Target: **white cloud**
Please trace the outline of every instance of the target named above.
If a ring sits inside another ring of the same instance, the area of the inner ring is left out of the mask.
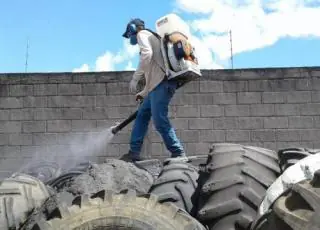
[[[132,61],[128,61],[128,62],[125,68],[126,71],[131,71],[137,69],[133,67]]]
[[[319,0],[308,1],[298,0],[244,0],[240,1],[234,0],[197,0],[197,4],[194,4],[194,0],[176,0],[176,5],[182,10],[188,13],[192,13],[201,14],[201,17],[191,21],[191,28],[202,35],[198,39],[204,53],[199,54],[209,58],[208,49],[217,55],[218,60],[225,60],[231,57],[229,32],[232,28],[232,42],[233,54],[249,51],[272,45],[282,38],[287,37],[299,38],[309,36],[315,36],[320,37],[320,27],[316,26],[316,22],[320,20],[320,11]]]
[[[89,66],[88,64],[83,64],[80,68],[76,68],[72,71],[74,72],[85,71],[89,71],[91,68],[91,71],[115,71],[116,69],[116,65],[129,61],[127,68],[133,69],[131,60],[133,58],[138,54],[139,50],[138,46],[131,46],[128,41],[129,40],[124,40],[123,45],[123,46],[117,53],[113,53],[109,51],[107,51],[96,59],[94,68]]]
[[[87,64],[83,64],[81,67],[73,69],[72,73],[73,72],[88,72],[89,70],[89,65]]]

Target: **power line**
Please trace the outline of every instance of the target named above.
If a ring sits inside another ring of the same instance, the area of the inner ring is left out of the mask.
[[[25,72],[27,72],[28,65],[29,51],[29,37],[27,40],[26,55],[25,68]]]
[[[233,57],[232,42],[232,30],[230,30],[229,33],[230,39],[230,43],[231,57],[231,64],[233,70]]]

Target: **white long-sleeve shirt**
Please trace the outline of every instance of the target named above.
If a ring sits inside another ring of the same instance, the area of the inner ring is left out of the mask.
[[[144,74],[146,84],[145,84],[144,88],[141,92],[137,93],[143,97],[145,97],[149,93],[163,80],[165,75],[164,71],[165,67],[163,58],[161,54],[161,48],[159,39],[155,37],[152,33],[146,30],[142,30],[137,34],[137,38],[138,44],[140,48],[140,55],[138,67],[133,76],[133,79],[140,80]]]

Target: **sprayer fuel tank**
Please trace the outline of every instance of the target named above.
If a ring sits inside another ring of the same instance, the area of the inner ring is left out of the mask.
[[[196,49],[192,43],[191,38],[191,34],[188,25],[180,17],[175,14],[169,14],[159,18],[156,22],[156,32],[160,35],[162,42],[161,46],[161,50],[164,60],[166,69],[166,73],[169,79],[174,79],[178,80],[179,84],[182,85],[190,81],[200,78],[202,75],[199,67],[197,54],[196,53]]]

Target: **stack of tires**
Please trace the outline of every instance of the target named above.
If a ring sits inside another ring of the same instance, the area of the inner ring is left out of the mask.
[[[0,215],[0,229],[41,230],[56,229],[162,229],[259,230],[274,230],[319,229],[318,207],[320,203],[320,171],[316,172],[314,177],[299,182],[278,196],[263,215],[258,215],[265,200],[269,199],[268,189],[275,187],[284,172],[301,160],[315,154],[320,151],[300,148],[283,149],[277,152],[262,148],[229,143],[220,143],[212,146],[208,155],[183,158],[168,159],[162,162],[155,160],[140,162],[135,165],[118,160],[106,161],[103,165],[93,164],[85,164],[69,171],[60,170],[59,173],[52,173],[41,182],[35,175],[19,174],[15,175],[2,181],[0,187],[1,196]],[[77,180],[92,180],[93,184],[91,190],[80,189],[76,191],[70,189]],[[115,180],[101,187],[99,183],[104,182],[97,173],[106,172]],[[125,186],[111,185],[114,181],[118,183],[123,182]],[[126,164],[130,170],[124,171]],[[122,171],[112,171],[118,167]]]

